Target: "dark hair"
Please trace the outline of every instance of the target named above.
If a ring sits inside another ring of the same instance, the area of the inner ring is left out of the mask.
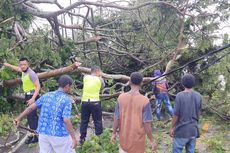
[[[91,73],[98,72],[96,71],[101,71],[101,68],[98,66],[92,66],[91,69]]]
[[[182,85],[186,88],[190,89],[194,86],[195,86],[196,81],[195,83],[195,77],[191,74],[186,74],[182,77],[181,81]]]
[[[139,72],[133,72],[130,76],[130,80],[132,84],[136,85],[140,85],[142,83],[143,79],[142,73],[141,75]]]
[[[59,79],[58,81],[59,87],[63,88],[67,85],[72,85],[73,81],[71,77],[67,75],[62,75]]]
[[[20,61],[25,61],[29,62],[29,60],[25,57],[23,57],[18,60]]]

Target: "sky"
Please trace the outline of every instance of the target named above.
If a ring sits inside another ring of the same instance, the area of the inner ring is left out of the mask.
[[[220,29],[222,29],[217,31],[213,34],[217,34],[221,39],[216,39],[215,44],[219,44],[223,41],[222,40],[224,34],[228,34],[230,37],[230,19],[224,23],[221,23],[220,25]],[[36,6],[40,9],[44,11],[50,11],[50,12],[59,10],[59,9],[56,5],[48,4],[36,4]],[[38,27],[42,28],[45,24],[48,28],[49,26],[49,24],[46,19],[37,18],[33,23],[32,26],[32,30],[33,28],[36,29]],[[70,0],[62,0],[58,0],[59,3],[64,7],[66,7],[70,5]],[[119,0],[88,0],[86,1],[97,2],[101,2],[99,1],[108,2],[112,2],[114,1],[119,2]],[[214,7],[210,7],[206,10],[209,12],[213,12],[214,11]],[[85,14],[86,10],[85,8],[85,10],[81,10],[80,14]],[[67,21],[67,25],[70,25],[70,19],[67,18],[66,23]],[[118,3],[121,5],[126,5],[127,3],[123,1],[124,2]],[[72,4],[73,3],[81,0],[72,0]],[[78,21],[73,21],[76,22]],[[85,0],[82,0],[83,1]]]

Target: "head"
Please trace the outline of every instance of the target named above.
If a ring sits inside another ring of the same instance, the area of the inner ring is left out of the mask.
[[[71,86],[73,83],[73,81],[71,77],[67,75],[63,75],[59,78],[58,82],[59,86],[59,88],[62,88],[65,93],[69,93],[71,90]]]
[[[193,88],[195,85],[195,77],[191,74],[187,74],[183,76],[181,80],[182,85],[186,88],[189,89]]]
[[[153,77],[160,77],[162,75],[160,70],[154,70]]]
[[[130,76],[130,81],[129,81],[131,86],[137,86],[141,87],[143,79],[143,76],[138,72],[133,72]]]
[[[19,61],[19,66],[23,72],[26,72],[27,71],[29,67],[29,63],[28,59],[23,57],[24,58],[20,58]]]
[[[92,74],[99,77],[102,75],[102,71],[100,67],[98,66],[92,66],[91,69],[91,74]]]

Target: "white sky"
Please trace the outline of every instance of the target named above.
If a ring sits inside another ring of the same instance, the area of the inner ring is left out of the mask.
[[[223,41],[222,40],[224,34],[228,34],[230,38],[230,19],[224,23],[221,23],[219,27],[220,27],[221,30],[216,31],[214,34],[217,34],[220,39],[216,39],[215,44],[219,44]],[[50,11],[50,12],[59,10],[59,9],[56,5],[48,4],[37,4],[36,6],[40,9],[44,11]],[[37,18],[32,25],[32,28],[37,28],[37,26],[41,28],[45,26],[43,25],[47,25],[48,28],[49,26],[49,24],[46,19]],[[111,1],[109,2],[119,2],[119,3],[121,5],[126,5],[127,3],[123,0],[123,2],[120,2],[118,1],[120,0],[86,0],[88,1],[95,2],[99,2],[101,1],[106,2]],[[64,7],[66,7],[70,5],[70,0],[62,0],[58,0],[59,3]],[[216,8],[213,7],[211,7],[206,10],[209,12],[214,12],[212,11]],[[65,24],[70,25],[70,19],[67,18],[66,21],[67,23]],[[86,10],[80,10],[83,11],[79,13],[84,14],[86,13]],[[72,4],[73,3],[81,0],[72,0]],[[82,0],[83,1],[85,0]]]

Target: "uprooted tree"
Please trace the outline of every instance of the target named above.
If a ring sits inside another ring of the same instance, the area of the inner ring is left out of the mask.
[[[7,100],[11,97],[15,98],[15,93],[20,93],[20,88],[12,88],[20,84],[20,76],[8,69],[2,67],[3,62],[9,62],[13,64],[17,64],[17,60],[22,56],[26,56],[30,59],[31,67],[38,73],[43,85],[43,92],[55,89],[56,83],[56,77],[64,73],[70,73],[76,82],[76,95],[80,97],[81,89],[82,74],[89,73],[89,67],[96,64],[101,66],[106,80],[106,87],[103,91],[102,96],[105,101],[110,101],[109,105],[113,108],[115,101],[114,97],[124,90],[127,81],[131,72],[138,71],[144,75],[146,83],[143,87],[143,93],[147,94],[151,93],[151,85],[149,81],[154,80],[151,76],[153,69],[159,69],[165,71],[172,87],[170,92],[172,95],[179,91],[178,83],[182,74],[187,72],[195,74],[198,79],[199,84],[197,88],[204,95],[207,106],[207,110],[213,112],[225,120],[229,120],[230,112],[225,106],[229,105],[229,99],[227,94],[230,88],[229,67],[229,38],[228,34],[220,35],[217,32],[223,28],[222,24],[228,21],[230,11],[229,2],[224,0],[218,1],[202,1],[184,0],[162,1],[134,0],[122,2],[114,2],[101,0],[96,2],[80,1],[70,1],[69,6],[64,7],[56,0],[6,0],[0,2],[0,72],[0,92],[1,96],[0,105],[7,106]],[[36,22],[37,18],[41,18],[48,21],[49,26],[38,27],[30,32],[28,31],[32,23]],[[49,12],[41,9],[40,4],[44,4],[52,6],[56,6],[58,10]],[[83,66],[77,70],[73,70],[70,64],[77,60],[81,61]],[[216,40],[221,40],[220,45],[215,45]],[[218,81],[219,75],[223,75],[222,80]],[[11,111],[9,106],[9,110],[4,107],[4,111]],[[221,84],[224,79],[225,85]]]
[[[128,75],[134,71],[138,71],[150,77],[153,70],[158,69],[164,70],[166,73],[175,68],[181,67],[180,71],[176,71],[167,76],[172,84],[177,84],[180,77],[183,73],[188,72],[196,74],[200,82],[204,81],[203,77],[208,68],[228,58],[229,52],[228,46],[223,50],[213,53],[211,52],[219,47],[214,45],[214,41],[220,38],[213,33],[221,28],[219,24],[228,20],[229,12],[229,3],[225,1],[192,1],[188,0],[184,1],[180,0],[170,1],[141,1],[135,0],[124,2],[108,2],[104,1],[96,2],[80,1],[70,2],[69,6],[64,7],[56,0],[29,0],[25,1],[17,0],[8,0],[1,3],[1,15],[0,28],[2,44],[1,53],[1,64],[6,61],[16,64],[19,57],[24,55],[30,58],[33,67],[39,74],[43,80],[59,75],[57,68],[70,64],[76,60],[80,60],[84,66],[89,67],[94,64],[100,65],[104,72],[112,75],[104,75],[108,80],[108,87],[116,88],[116,84],[124,86],[124,82],[128,80]],[[17,76],[8,70],[1,68],[1,89],[7,86],[15,86],[21,80],[8,80]],[[51,27],[46,30],[39,28],[30,33],[23,28],[28,29],[35,17],[46,19]],[[42,10],[39,4],[45,4],[55,6],[59,8],[57,11],[47,12]],[[210,90],[203,90],[211,97],[216,90],[213,90],[214,84]],[[144,87],[145,93],[151,92],[151,88],[148,84]],[[225,44],[229,44],[228,35],[226,34],[223,39]],[[89,71],[87,68],[82,67],[79,72],[86,73]],[[72,72],[68,69],[60,73]],[[209,7],[216,7],[210,11]],[[226,77],[224,81],[230,81]],[[52,74],[47,71],[54,71]],[[110,95],[117,92],[112,93],[110,89]],[[144,78],[151,80],[152,78]]]

